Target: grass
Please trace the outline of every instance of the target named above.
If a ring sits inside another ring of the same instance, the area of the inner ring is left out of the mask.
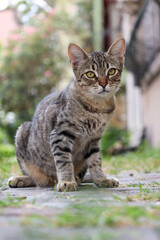
[[[136,195],[132,196],[127,196],[127,201],[149,201],[156,202],[154,201],[159,202],[160,200],[160,190],[156,191],[151,190],[145,187],[145,189],[142,185],[142,184],[139,183],[138,186],[140,190],[140,193]]]
[[[153,221],[160,221],[160,207],[151,206],[147,209],[143,206],[116,206],[112,207],[96,206],[72,205],[66,209],[63,213],[49,218],[45,216],[41,215],[35,215],[27,217],[23,220],[23,224],[28,225],[46,227],[44,226],[53,227],[72,227],[76,228],[89,227],[104,227],[106,226],[111,227],[134,226],[151,226]]]
[[[118,195],[113,195],[114,200],[116,201],[125,202],[125,201],[128,202],[138,202],[142,201],[153,202],[151,203],[155,202],[159,202],[160,200],[160,190],[159,188],[156,192],[154,189],[150,189],[146,187],[142,186],[142,184],[140,183],[136,185],[131,186],[133,185],[129,186],[132,187],[138,187],[140,191],[138,194],[134,195],[127,195],[126,198],[119,197]],[[155,187],[154,185],[153,187]]]
[[[75,205],[74,208],[74,212],[69,210],[62,214],[58,216],[58,218],[56,224],[59,226],[72,226],[76,227],[89,226],[110,226],[135,225],[140,225],[149,224],[151,219],[152,220],[160,220],[159,212],[160,208],[156,207],[151,207],[147,212],[145,207],[133,206],[117,206],[105,208],[100,206],[97,209],[97,206],[93,207],[83,206],[79,205]],[[144,222],[144,217],[146,220],[146,222]]]
[[[103,166],[104,170],[111,174],[117,174],[125,170],[133,170],[138,172],[149,173],[153,171],[156,172],[160,172],[160,148],[158,149],[154,149],[150,147],[148,147],[145,143],[139,150],[132,152],[127,152],[127,153],[115,156],[107,156],[103,158]]]
[[[160,187],[160,183],[158,182],[150,182],[148,183],[144,183],[143,186],[148,187]],[[120,184],[120,187],[139,187],[139,184]]]
[[[8,193],[7,198],[0,200],[0,208],[9,207],[18,207],[23,206],[21,205],[25,203],[26,196],[25,198],[25,196],[19,197],[13,197],[9,194]]]
[[[7,144],[0,144],[0,186],[2,186],[3,181],[7,178],[11,176],[12,172],[13,174],[19,170],[15,155],[15,147],[13,145]]]
[[[159,202],[160,200],[160,189],[158,192],[152,191],[147,190],[149,191],[145,192],[140,192],[139,194],[132,196],[127,196],[127,201],[137,202],[138,201],[149,201],[156,202],[154,201]]]

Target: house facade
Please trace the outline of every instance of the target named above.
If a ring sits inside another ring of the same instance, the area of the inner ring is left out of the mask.
[[[160,101],[160,1],[156,0],[148,0],[134,1],[134,9],[131,5],[131,1],[120,0],[119,3],[120,9],[123,13],[122,27],[122,31],[127,41],[126,62],[126,66],[127,72],[126,77],[127,99],[126,98],[127,110],[127,128],[132,132],[131,145],[135,146],[140,143],[142,135],[144,134],[149,143],[153,146],[156,147],[160,146],[160,109],[159,105]]]

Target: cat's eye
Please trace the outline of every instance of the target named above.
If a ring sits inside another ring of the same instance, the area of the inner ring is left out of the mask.
[[[109,75],[114,75],[116,71],[116,69],[114,68],[110,68],[108,72]]]
[[[91,71],[88,71],[86,74],[87,77],[90,78],[94,78],[95,77],[95,73]]]

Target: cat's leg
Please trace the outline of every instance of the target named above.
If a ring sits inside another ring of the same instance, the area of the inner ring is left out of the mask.
[[[35,183],[33,179],[29,176],[15,176],[17,177],[13,177],[9,179],[8,183],[10,187],[15,188],[31,187],[34,187],[35,185]]]
[[[86,164],[78,173],[75,177],[77,183],[79,186],[81,182],[82,182],[86,172],[87,172],[88,167]]]
[[[44,187],[54,187],[54,185],[56,181],[56,177],[54,176],[48,176],[36,165],[32,163],[26,163],[25,167],[27,171],[28,175],[22,176],[18,176],[10,178],[8,182],[9,186],[13,188],[26,187],[31,187],[35,186]],[[55,173],[54,175],[56,175]]]
[[[77,190],[77,184],[75,180],[74,173],[74,169],[72,159],[72,151],[74,143],[76,139],[75,133],[70,129],[64,130],[53,130],[50,135],[50,140],[51,150],[53,154],[56,168],[57,178],[58,178],[57,191],[62,191],[66,190],[70,191]]]
[[[99,187],[118,187],[119,185],[119,181],[115,178],[106,178],[105,174],[104,174],[102,169],[101,158],[99,146],[98,141],[93,141],[88,145],[88,149],[87,149],[85,154],[84,157],[86,159],[91,176],[94,183]]]

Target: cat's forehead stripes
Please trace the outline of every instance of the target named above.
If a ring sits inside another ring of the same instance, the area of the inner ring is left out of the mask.
[[[91,53],[91,55],[94,68],[96,65],[96,69],[94,70],[97,70],[97,68],[109,68],[109,64],[108,63],[105,55],[103,54],[105,53],[99,52],[95,52]]]
[[[95,71],[98,69],[98,66],[95,61],[92,65],[92,70]]]

